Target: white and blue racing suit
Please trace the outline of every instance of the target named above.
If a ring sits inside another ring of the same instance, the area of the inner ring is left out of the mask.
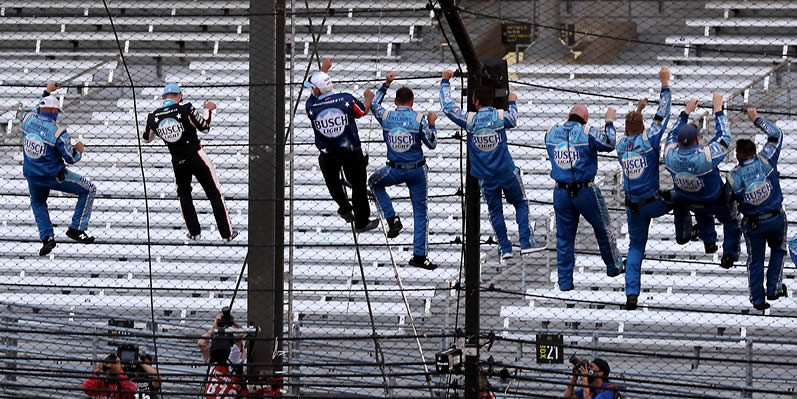
[[[552,168],[550,175],[556,181],[553,198],[556,220],[558,283],[561,290],[565,291],[573,289],[573,272],[575,261],[575,241],[580,215],[584,217],[593,227],[602,258],[607,268],[607,274],[613,277],[622,272],[622,260],[618,250],[606,203],[598,187],[593,184],[597,171],[597,152],[611,152],[615,147],[616,134],[613,122],[607,121],[603,132],[573,119],[562,125],[554,125],[546,133],[545,142]]]
[[[756,305],[765,303],[764,274],[764,261],[766,246],[771,248],[769,263],[766,276],[766,296],[774,297],[781,294],[783,264],[787,250],[787,219],[782,207],[783,197],[780,185],[777,164],[782,146],[783,131],[762,117],[758,117],[754,124],[767,135],[767,141],[762,150],[754,157],[743,162],[733,169],[728,177],[728,183],[738,203],[738,209],[744,216],[741,226],[745,236],[748,254],[747,263],[751,302]]]
[[[728,153],[731,137],[727,117],[723,111],[715,112],[716,135],[707,146],[694,145],[682,148],[677,141],[678,130],[688,122],[688,115],[684,111],[680,114],[678,123],[669,134],[664,154],[665,166],[672,176],[674,184],[673,201],[693,211],[698,225],[700,239],[705,243],[716,243],[717,236],[713,221],[713,216],[723,224],[724,237],[723,244],[723,256],[728,255],[735,261],[739,257],[741,233],[737,212],[735,208],[724,195],[725,191],[718,167]],[[676,214],[676,219],[681,220],[680,216]]]
[[[377,170],[369,177],[368,182],[381,208],[384,218],[389,219],[396,216],[391,199],[385,187],[406,183],[410,193],[414,219],[414,247],[413,254],[417,256],[427,256],[428,251],[427,180],[428,168],[426,164],[421,143],[433,150],[437,144],[435,127],[429,125],[424,115],[414,111],[409,106],[399,106],[393,111],[387,111],[381,104],[388,88],[383,85],[377,92],[373,101],[372,113],[383,129],[383,135],[387,148],[387,165]]]
[[[626,211],[628,223],[629,245],[625,268],[626,295],[639,295],[640,291],[641,266],[644,255],[651,220],[672,211],[672,203],[667,199],[668,195],[659,192],[659,158],[662,138],[670,118],[671,94],[669,87],[662,87],[659,105],[655,117],[649,128],[641,134],[627,136],[620,139],[616,147],[617,154],[623,171]],[[681,231],[681,235],[688,235],[689,232]]]
[[[470,165],[470,175],[479,180],[483,195],[488,207],[490,221],[497,238],[502,254],[512,253],[512,245],[507,236],[507,230],[503,213],[501,193],[503,192],[508,202],[515,207],[521,249],[530,249],[535,242],[529,222],[529,207],[521,176],[520,169],[516,167],[508,150],[506,130],[517,126],[517,106],[515,102],[509,102],[507,111],[496,109],[492,107],[482,107],[476,112],[467,112],[455,105],[451,97],[449,80],[442,79],[440,93],[443,111],[449,119],[467,132],[468,154]]]
[[[50,189],[79,195],[70,227],[75,230],[86,231],[89,221],[96,188],[88,179],[66,169],[65,163],[74,164],[81,159],[82,153],[73,147],[65,126],[56,123],[58,113],[44,113],[37,106],[34,111],[26,113],[22,120],[21,129],[23,136],[23,172],[29,187],[31,205],[39,231],[39,238],[43,241],[50,237],[54,237],[53,228],[49,215],[47,204]],[[51,95],[46,90],[42,98]]]

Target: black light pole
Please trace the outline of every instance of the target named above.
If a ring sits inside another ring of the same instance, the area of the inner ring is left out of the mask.
[[[464,351],[465,399],[476,399],[480,397],[479,386],[479,354],[480,312],[479,301],[480,279],[480,198],[480,188],[477,180],[470,176],[470,159],[468,159],[467,168],[466,186],[465,253],[464,259],[465,275],[465,334],[466,338]],[[468,111],[476,111],[471,101],[471,94],[476,88],[481,86],[482,65],[477,55],[460,14],[455,5],[453,0],[441,0],[440,5],[456,42],[467,66],[468,71]]]

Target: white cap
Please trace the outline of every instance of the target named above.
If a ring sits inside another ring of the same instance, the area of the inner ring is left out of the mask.
[[[324,72],[315,72],[307,82],[303,82],[305,87],[313,87],[318,89],[322,94],[327,93],[331,91],[333,87],[333,83],[329,75]]]
[[[51,95],[46,97],[42,98],[39,104],[39,108],[55,108],[61,111],[61,109],[59,101],[56,97],[56,96]]]

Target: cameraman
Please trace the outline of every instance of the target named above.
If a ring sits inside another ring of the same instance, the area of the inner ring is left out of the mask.
[[[84,382],[82,387],[86,395],[95,399],[135,399],[136,393],[136,385],[125,375],[118,357],[115,353],[111,353],[103,361],[99,363],[98,367]]]
[[[161,383],[161,378],[157,370],[151,366],[152,357],[145,353],[139,353],[136,346],[126,348],[120,347],[118,351],[119,357],[122,361],[123,370],[135,384],[137,388],[137,392],[136,399],[159,399],[159,394]],[[130,361],[125,361],[128,357],[122,355],[122,351],[130,351],[134,353],[128,354]]]
[[[210,360],[210,344],[211,338],[217,329],[230,327],[241,328],[239,324],[235,323],[227,308],[223,308],[222,314],[217,314],[210,329],[203,333],[197,343],[203,358],[206,362]],[[229,361],[233,364],[242,364],[244,355],[243,342],[239,340],[234,343],[229,356]]]
[[[596,358],[591,362],[573,368],[573,375],[567,388],[564,393],[564,398],[591,399],[613,399],[619,397],[614,385],[608,382],[610,372],[610,368],[608,364],[604,359]],[[584,389],[573,390],[580,376],[581,380],[580,386]]]

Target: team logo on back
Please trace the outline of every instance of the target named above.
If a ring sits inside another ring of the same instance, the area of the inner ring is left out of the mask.
[[[580,155],[578,151],[572,146],[570,146],[567,142],[563,142],[555,146],[553,153],[553,158],[555,163],[562,169],[568,170],[580,160]]]
[[[389,145],[394,151],[402,153],[407,151],[411,148],[414,143],[414,135],[405,129],[400,127],[396,127],[389,131],[387,136],[387,140]]]
[[[754,205],[760,205],[768,199],[772,191],[772,185],[767,181],[756,181],[747,186],[744,195],[744,200],[748,203]]]
[[[25,136],[23,146],[25,154],[30,158],[37,159],[43,156],[46,152],[46,148],[42,139],[38,135],[34,134],[29,134]]]
[[[472,137],[472,140],[475,146],[480,150],[486,152],[490,152],[497,148],[501,141],[501,136],[495,131],[486,127],[475,132]]]
[[[674,181],[675,185],[680,189],[687,192],[692,192],[692,193],[700,191],[703,187],[703,183],[701,179],[694,175],[690,173],[683,172],[675,175]]]
[[[642,175],[648,166],[648,162],[644,157],[639,154],[635,152],[628,152],[623,156],[622,161],[622,166],[624,171],[629,179],[637,179],[642,176]]]
[[[313,125],[319,133],[326,137],[333,138],[340,136],[348,125],[349,123],[347,115],[340,110],[335,108],[330,108],[319,113],[317,118],[313,121]]]
[[[160,121],[158,125],[157,132],[160,137],[165,141],[171,143],[177,142],[181,138],[184,128],[182,124],[176,120],[171,118],[167,118]]]

